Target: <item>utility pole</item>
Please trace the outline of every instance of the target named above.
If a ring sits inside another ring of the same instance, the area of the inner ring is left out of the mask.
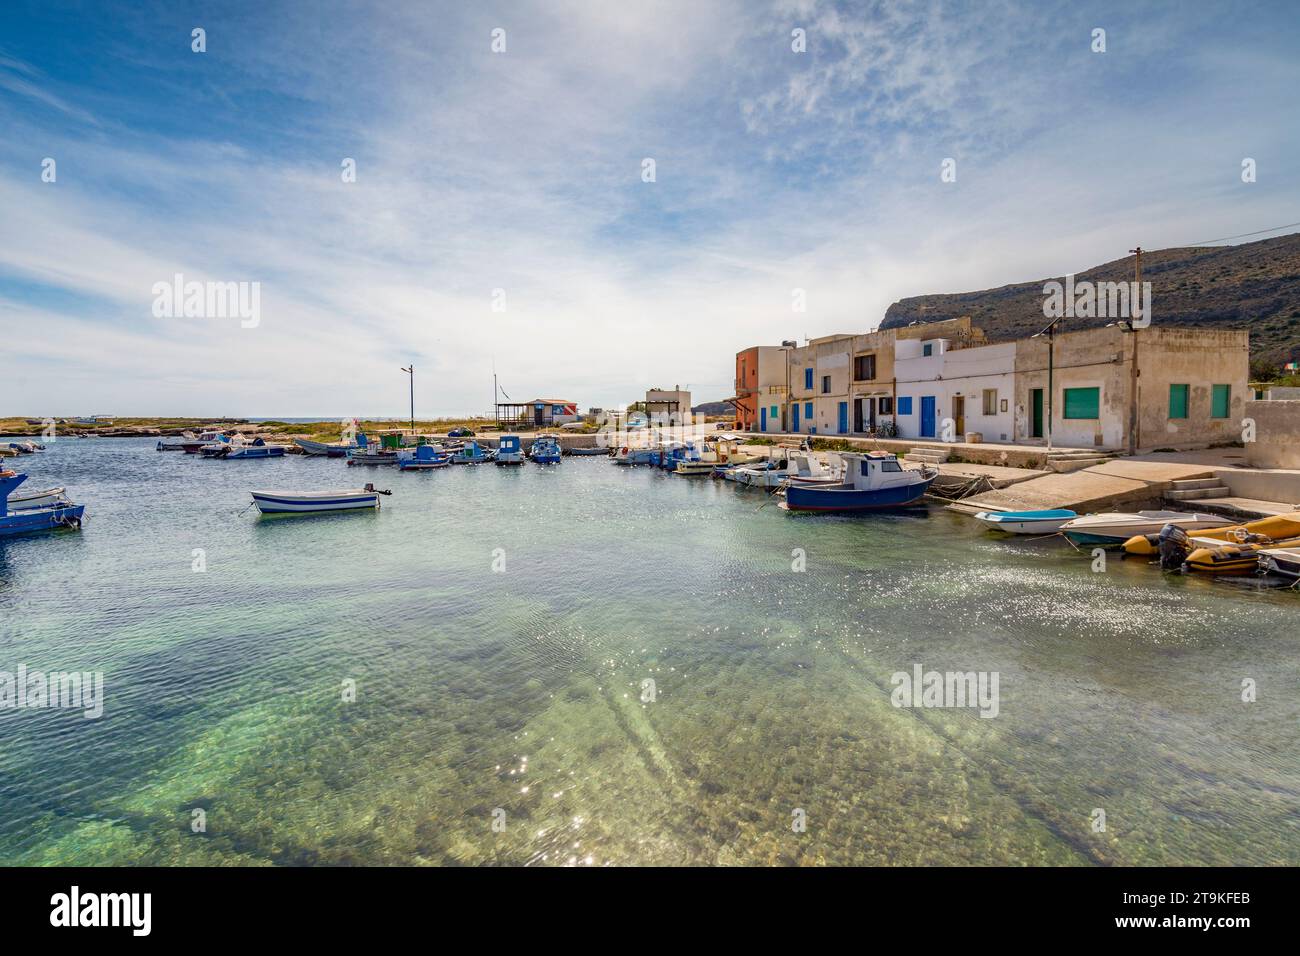
[[[1036,338],[1046,335],[1048,342],[1048,381],[1046,406],[1047,420],[1047,448],[1050,453],[1053,449],[1053,431],[1052,427],[1054,395],[1054,337],[1055,327],[1064,316],[1060,316],[1055,319],[1045,328],[1030,338]]]
[[[413,379],[414,367],[412,362],[411,367],[404,367],[400,369],[409,375],[410,379],[410,425],[412,438],[415,434],[414,419]]]
[[[1130,456],[1136,454],[1138,443],[1139,417],[1139,372],[1138,363],[1139,329],[1137,322],[1138,316],[1137,312],[1143,299],[1141,293],[1141,258],[1143,250],[1139,246],[1128,251],[1135,255],[1135,284],[1130,297],[1130,322],[1132,338],[1132,353],[1130,373],[1130,410],[1127,448]],[[1149,321],[1149,317],[1143,316],[1142,319]]]

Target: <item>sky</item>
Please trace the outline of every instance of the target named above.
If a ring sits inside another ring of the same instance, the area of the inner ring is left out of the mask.
[[[0,417],[86,414],[268,417],[405,416],[409,401],[405,366],[414,362],[417,417],[487,412],[495,373],[510,399],[561,398],[604,408],[639,400],[647,387],[689,387],[699,402],[732,396],[735,352],[753,345],[876,328],[890,303],[906,296],[979,289],[1083,270],[1143,248],[1186,245],[1300,221],[1299,8],[1295,3],[859,3],[704,0],[685,2],[139,2],[0,2]],[[256,319],[167,307],[159,290],[177,277],[192,283],[256,283]],[[1255,160],[1256,181],[1241,181],[1245,158]]]

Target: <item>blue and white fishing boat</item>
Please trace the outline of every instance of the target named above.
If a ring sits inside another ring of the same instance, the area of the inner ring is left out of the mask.
[[[904,469],[893,454],[880,452],[862,453],[842,452],[840,456],[845,465],[845,481],[834,484],[815,484],[791,483],[785,488],[786,500],[780,506],[789,510],[836,512],[869,511],[903,507],[913,504],[919,500],[938,476],[938,470],[928,467],[917,470]]]
[[[541,435],[534,440],[529,449],[529,456],[532,461],[543,464],[561,462],[562,449],[558,441],[555,437],[547,435]]]
[[[451,463],[451,456],[434,445],[424,445],[416,447],[409,455],[398,454],[398,464],[400,470],[428,470],[449,467]]]
[[[268,490],[250,492],[253,500],[261,514],[305,514],[366,509],[377,509],[380,505],[380,497],[392,492],[376,490],[372,484],[368,484],[362,489],[328,490],[305,492]]]
[[[276,457],[282,457],[285,453],[285,446],[269,444],[259,437],[251,442],[240,440],[235,440],[224,443],[223,447],[209,457],[220,458],[225,460],[248,459],[262,459]]]
[[[0,472],[0,537],[63,528],[80,529],[84,507],[62,498],[52,505],[14,510],[10,508],[10,495],[28,476],[11,472]]]
[[[497,466],[514,465],[521,465],[525,463],[525,456],[520,437],[516,435],[502,435],[497,450],[496,462]]]
[[[479,464],[495,460],[495,454],[484,449],[475,441],[471,440],[465,443],[463,447],[456,451],[451,457],[451,463],[456,464]]]
[[[1033,535],[1057,533],[1065,523],[1078,517],[1077,513],[1068,509],[1051,509],[1032,511],[980,512],[974,515],[975,519],[983,523],[991,530],[997,530],[1013,534]]]

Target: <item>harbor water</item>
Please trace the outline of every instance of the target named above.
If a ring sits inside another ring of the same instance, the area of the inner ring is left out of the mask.
[[[42,453],[7,462],[31,475],[25,489],[63,485],[87,508],[84,530],[0,541],[0,670],[103,672],[103,716],[46,708],[0,709],[0,864],[457,864],[614,865],[669,864],[1300,865],[1300,593],[1253,580],[1229,582],[1170,575],[1112,554],[1103,569],[1061,540],[996,539],[973,521],[931,505],[906,514],[854,517],[785,514],[762,491],[587,458],[505,469],[489,465],[407,473],[319,458],[219,461],[154,450],[154,439],[56,440]],[[378,513],[262,518],[248,508],[250,489],[341,489],[369,482],[394,491]],[[921,669],[998,675],[996,717],[972,707],[896,707],[894,674]]]

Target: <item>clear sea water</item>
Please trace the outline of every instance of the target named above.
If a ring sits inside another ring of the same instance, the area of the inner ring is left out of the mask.
[[[936,505],[907,515],[844,518],[786,515],[756,490],[576,457],[554,466],[456,468],[408,475],[315,458],[222,462],[154,451],[152,439],[63,440],[20,462],[37,486],[64,484],[88,509],[82,532],[0,541],[0,669],[102,670],[107,701],[101,720],[55,710],[0,710],[0,864],[1300,864],[1300,594],[1250,581],[1233,583],[1164,575],[1142,563],[1112,559],[1103,574],[1063,542],[997,539]],[[1001,710],[990,720],[969,709],[898,709],[890,703],[892,673],[925,669],[998,672]],[[354,487],[367,480],[394,489],[380,513],[262,519],[246,508],[249,489]],[[1242,702],[1244,678],[1256,681],[1258,700]],[[792,571],[793,550],[806,551],[806,572]],[[194,549],[204,550],[207,571],[193,571]]]

